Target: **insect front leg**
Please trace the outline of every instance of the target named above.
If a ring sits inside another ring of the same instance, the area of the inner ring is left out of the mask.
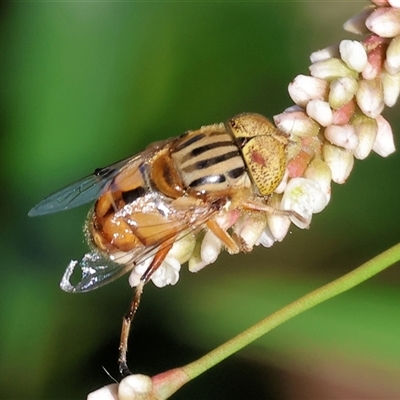
[[[165,243],[164,243],[155,255],[153,261],[142,276],[141,276],[139,285],[135,289],[134,294],[128,311],[123,319],[120,342],[118,363],[120,374],[124,377],[132,374],[128,367],[127,362],[128,340],[132,322],[140,303],[140,301],[144,286],[151,278],[154,272],[160,267],[171,248],[172,248],[175,238],[174,238]]]
[[[286,216],[289,217],[293,217],[302,222],[305,223],[306,221],[303,216],[302,216],[298,213],[296,211],[290,210],[281,210],[269,205],[250,201],[245,201],[241,206],[242,209],[249,211],[265,212],[266,214],[273,215],[273,214]]]

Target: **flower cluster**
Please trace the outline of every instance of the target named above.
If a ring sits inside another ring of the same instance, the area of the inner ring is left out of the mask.
[[[290,137],[287,155],[287,170],[281,183],[269,199],[268,204],[275,211],[259,215],[243,212],[233,215],[231,211],[221,212],[217,222],[222,229],[229,230],[243,243],[249,252],[255,245],[271,246],[285,237],[292,223],[303,229],[309,226],[313,214],[322,211],[330,201],[331,181],[340,184],[344,183],[352,170],[355,159],[364,159],[373,151],[385,158],[395,150],[392,131],[388,122],[381,114],[385,106],[392,107],[396,102],[400,92],[400,7],[400,0],[374,0],[371,5],[343,25],[348,32],[366,35],[363,41],[343,40],[338,44],[311,54],[310,76],[298,75],[289,86],[289,93],[295,105],[274,117],[275,126]],[[163,264],[153,276],[153,282],[160,287],[177,282],[181,264],[188,261],[190,270],[194,272],[215,261],[224,246],[214,233],[207,229],[196,235],[190,234],[183,240],[176,242]],[[130,285],[136,286],[145,267],[139,264],[130,276]]]

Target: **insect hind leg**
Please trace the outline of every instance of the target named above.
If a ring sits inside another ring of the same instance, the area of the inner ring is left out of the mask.
[[[171,248],[172,248],[175,237],[163,245],[156,253],[153,260],[150,265],[141,277],[139,285],[135,289],[133,297],[128,311],[123,319],[122,325],[118,359],[119,371],[123,377],[127,376],[132,374],[127,364],[128,340],[132,322],[139,306],[144,286],[148,282],[155,271],[160,267]]]

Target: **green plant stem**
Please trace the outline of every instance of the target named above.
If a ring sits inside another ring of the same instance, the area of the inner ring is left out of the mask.
[[[284,322],[317,305],[350,289],[354,287],[387,268],[400,260],[400,243],[385,251],[351,272],[311,292],[274,313],[225,343],[194,362],[193,362],[179,369],[188,376],[189,380],[193,379],[231,355],[238,351]]]

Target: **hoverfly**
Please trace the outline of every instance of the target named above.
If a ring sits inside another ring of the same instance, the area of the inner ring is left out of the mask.
[[[175,243],[190,234],[195,237],[205,231],[212,231],[230,253],[246,252],[251,250],[240,236],[229,233],[242,215],[262,215],[274,213],[275,209],[268,204],[270,196],[283,179],[287,161],[288,136],[279,130],[267,119],[260,114],[246,113],[235,116],[224,123],[204,126],[198,130],[186,132],[181,136],[152,144],[139,154],[107,167],[95,170],[93,174],[47,197],[30,211],[29,216],[37,216],[70,209],[92,201],[96,201],[89,215],[85,227],[86,238],[91,250],[80,262],[73,261],[67,269],[61,284],[62,289],[71,292],[84,292],[95,289],[110,282],[141,264],[147,262],[145,271],[136,287],[129,310],[123,320],[119,354],[119,368],[122,375],[130,374],[126,358],[130,326],[139,304],[143,288],[162,264]],[[78,283],[72,284],[69,277],[77,266],[82,275]],[[294,211],[279,211],[293,216]]]

